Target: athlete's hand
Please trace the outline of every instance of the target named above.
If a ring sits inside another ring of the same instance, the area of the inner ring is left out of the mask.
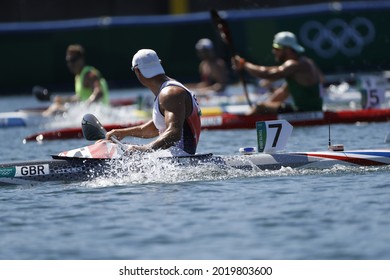
[[[152,152],[148,145],[127,145],[127,150],[125,151],[125,155],[143,154],[144,153]]]
[[[232,66],[234,70],[239,71],[243,70],[245,67],[245,63],[246,63],[245,59],[237,55],[236,54],[233,58],[232,56]]]
[[[125,136],[123,132],[121,131],[123,130],[118,129],[114,129],[112,130],[108,132],[107,131],[106,138],[107,140],[111,140],[112,136],[113,137],[117,138],[118,141],[122,140]]]

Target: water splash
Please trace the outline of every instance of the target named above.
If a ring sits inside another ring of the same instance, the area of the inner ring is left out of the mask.
[[[360,167],[336,165],[327,169],[296,169],[289,167],[283,167],[277,170],[262,170],[255,166],[248,169],[239,169],[211,163],[199,163],[191,166],[183,165],[151,156],[147,159],[136,156],[130,159],[121,159],[112,163],[110,167],[105,173],[103,177],[95,178],[88,182],[82,183],[86,186],[91,187],[103,187],[136,185],[145,184],[174,184],[187,182],[206,181],[222,181],[242,178],[304,176],[336,176],[353,173],[358,174],[363,174],[369,172],[388,171],[390,167]]]

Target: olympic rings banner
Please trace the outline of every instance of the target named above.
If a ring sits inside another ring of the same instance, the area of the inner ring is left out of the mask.
[[[354,17],[350,21],[339,18],[332,18],[323,23],[316,20],[310,20],[305,22],[299,30],[299,37],[304,46],[313,50],[319,56],[323,58],[331,58],[339,53],[345,56],[352,57],[360,55],[365,47],[374,41],[376,33],[375,27],[372,21],[364,17]]]

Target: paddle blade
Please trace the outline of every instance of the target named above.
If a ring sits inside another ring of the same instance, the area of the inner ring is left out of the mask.
[[[229,27],[226,21],[220,17],[220,16],[216,10],[210,10],[210,14],[213,22],[215,26],[218,30],[220,36],[222,40],[231,50],[234,56],[235,52],[233,42]]]
[[[82,123],[82,131],[85,139],[87,140],[94,141],[102,139],[105,139],[107,131],[105,129],[96,117],[92,114],[87,114],[83,116]]]
[[[51,95],[50,97],[50,93],[47,89],[40,86],[34,86],[32,90],[32,94],[40,101],[50,101]]]

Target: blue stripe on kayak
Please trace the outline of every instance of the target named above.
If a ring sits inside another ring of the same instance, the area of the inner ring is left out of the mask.
[[[12,118],[12,117],[10,118],[0,119],[0,127],[15,127],[26,126],[24,119],[20,118]]]

